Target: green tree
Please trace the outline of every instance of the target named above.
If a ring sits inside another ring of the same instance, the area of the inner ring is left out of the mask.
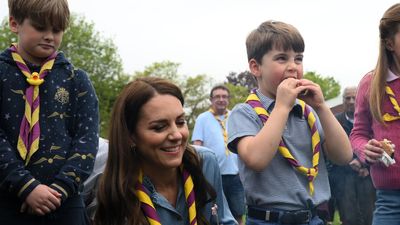
[[[250,90],[257,87],[257,82],[253,75],[250,71],[245,71],[238,73],[234,72],[230,72],[229,75],[225,78],[227,78],[227,82],[226,84],[231,94],[230,103],[229,108],[233,108],[236,104],[245,102],[246,99],[249,94]]]
[[[163,61],[161,62],[156,62],[148,66],[142,71],[137,71],[134,73],[134,77],[141,77],[154,76],[159,77],[170,80],[180,87],[184,96],[185,100],[185,109],[187,117],[188,126],[191,131],[194,126],[195,120],[200,113],[204,111],[209,107],[208,96],[209,88],[208,84],[213,80],[207,76],[203,74],[194,76],[187,77],[183,75],[178,73],[179,63],[168,61]]]
[[[75,68],[80,68],[86,71],[89,75],[96,90],[97,95],[99,99],[100,123],[100,133],[103,137],[107,136],[110,114],[115,100],[122,87],[127,83],[129,77],[123,73],[122,63],[116,47],[112,40],[102,37],[99,32],[95,31],[93,23],[85,21],[85,18],[74,15],[72,15],[69,28],[65,31],[62,43],[59,50],[64,52],[67,58],[74,64]],[[0,31],[0,49],[5,49],[13,42],[17,41],[16,37],[9,29],[7,19],[4,19],[1,24]]]
[[[307,72],[304,74],[304,78],[312,81],[320,86],[324,96],[325,100],[328,100],[333,98],[339,95],[340,93],[341,87],[338,81],[337,81],[332,77],[330,76],[324,77],[319,74],[315,72]]]

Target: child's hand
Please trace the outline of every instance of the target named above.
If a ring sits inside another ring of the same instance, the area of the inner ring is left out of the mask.
[[[364,149],[364,153],[366,162],[370,164],[374,164],[377,163],[382,156],[384,151],[380,142],[374,139],[370,139],[366,145],[365,143]]]
[[[290,110],[293,106],[296,98],[300,91],[301,90],[298,90],[299,83],[300,81],[296,79],[292,78],[287,78],[280,83],[277,88],[276,99],[276,103],[275,108],[277,105],[284,106],[286,109]]]
[[[360,161],[357,159],[353,159],[349,164],[349,165],[354,171],[359,172],[360,170],[361,168],[362,170],[362,165]]]
[[[24,203],[21,208],[21,212],[23,212],[28,209],[32,213],[36,215],[44,215],[51,212],[56,210],[61,204],[61,194],[59,193],[55,190],[45,185],[40,184],[28,195]]]
[[[304,101],[309,105],[316,110],[318,110],[324,103],[324,97],[321,89],[319,85],[309,80],[305,79],[301,79],[299,83],[298,91],[299,96],[298,97]],[[307,90],[305,95],[300,94],[305,90]]]

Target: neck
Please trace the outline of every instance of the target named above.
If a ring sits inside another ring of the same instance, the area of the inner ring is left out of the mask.
[[[349,112],[345,112],[346,116],[351,119],[355,118],[354,117],[354,113]]]
[[[20,49],[19,45],[16,46],[18,54],[22,57],[22,59],[26,62],[28,62],[37,66],[41,66],[45,62],[47,58],[38,58],[33,56],[26,52],[21,49]]]
[[[390,66],[390,70],[397,76],[400,76],[400,63],[396,60],[394,60],[394,63]]]
[[[275,100],[276,98],[276,94],[274,94],[270,92],[265,89],[259,88],[259,91],[265,96],[271,99]]]
[[[178,192],[178,173],[179,168],[168,169],[162,168],[164,169],[159,169],[155,170],[154,168],[147,167],[145,166],[144,165],[143,170],[144,175],[148,176],[159,194],[163,195],[174,207],[175,205]]]
[[[212,108],[216,115],[220,115],[220,116],[225,114],[227,111],[226,109],[217,109],[213,107],[214,108]]]

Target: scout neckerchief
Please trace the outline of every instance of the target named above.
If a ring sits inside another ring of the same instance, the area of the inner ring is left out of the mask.
[[[394,93],[390,87],[388,86],[385,87],[386,94],[387,94],[389,98],[391,103],[392,103],[393,107],[397,113],[397,115],[390,115],[389,113],[385,113],[383,116],[383,120],[387,122],[388,122],[400,119],[400,108],[398,102],[396,101],[396,97]]]
[[[18,151],[21,157],[25,161],[25,165],[27,165],[32,155],[38,150],[39,146],[40,131],[39,118],[39,109],[40,105],[39,92],[39,86],[44,82],[44,78],[53,67],[54,61],[57,55],[57,52],[55,52],[50,56],[46,60],[42,65],[39,73],[35,72],[31,73],[28,67],[22,58],[18,53],[17,45],[13,43],[10,48],[12,57],[21,71],[26,77],[26,81],[31,85],[25,90],[25,113],[22,120],[20,127],[20,131],[17,146]]]
[[[138,182],[135,184],[136,194],[140,202],[141,208],[148,221],[150,225],[161,225],[161,222],[158,216],[155,208],[152,202],[147,189],[143,184],[143,174],[140,170]],[[182,168],[182,173],[184,185],[184,191],[187,204],[189,213],[189,219],[190,225],[197,225],[196,212],[196,206],[195,199],[194,186],[192,178],[190,174],[186,170]]]
[[[287,159],[290,164],[301,173],[307,177],[309,182],[310,194],[313,195],[314,189],[313,181],[318,174],[318,168],[320,145],[320,137],[315,123],[316,119],[309,106],[304,103],[304,101],[299,100],[304,116],[307,120],[311,130],[312,136],[313,157],[312,158],[312,168],[307,168],[299,164],[299,163],[294,157],[286,146],[281,138],[278,149],[282,156]],[[269,113],[265,110],[254,90],[252,90],[246,101],[256,112],[264,124],[269,118]]]
[[[227,109],[224,115],[224,119],[222,121],[219,115],[211,108],[209,110],[213,115],[220,125],[224,140],[225,152],[225,153],[227,156],[231,153],[230,152],[227,147],[227,142],[228,138],[226,126],[226,122],[228,115],[228,111]]]

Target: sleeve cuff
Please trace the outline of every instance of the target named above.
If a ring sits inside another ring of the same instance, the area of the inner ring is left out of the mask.
[[[37,187],[40,183],[39,181],[33,178],[30,178],[30,179],[26,181],[24,185],[22,185],[17,195],[22,201],[26,201],[25,200],[29,194],[33,191],[33,189]]]
[[[50,185],[50,187],[59,192],[62,196],[62,201],[64,201],[69,197],[71,196],[71,191],[69,187],[61,182],[57,182],[58,181],[54,182],[54,183]]]

